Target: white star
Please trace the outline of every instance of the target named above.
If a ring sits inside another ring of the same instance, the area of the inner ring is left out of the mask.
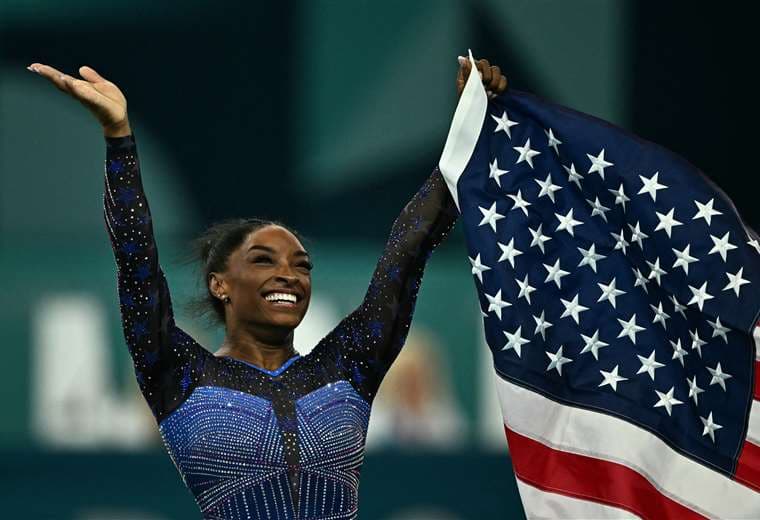
[[[664,366],[664,364],[657,362],[655,358],[655,350],[653,349],[648,359],[640,355],[637,355],[642,365],[637,372],[638,375],[645,372],[649,374],[653,382],[655,379],[655,370]]]
[[[531,227],[529,230],[533,238],[531,242],[530,247],[536,246],[540,249],[542,253],[545,253],[544,242],[551,240],[551,237],[547,236],[542,233],[542,225],[544,224],[539,224],[538,228],[534,231]]]
[[[694,399],[695,405],[699,406],[698,405],[698,395],[705,391],[699,387],[696,383],[696,375],[691,379],[687,378],[687,382],[689,386],[689,397]]]
[[[514,247],[514,238],[512,238],[509,243],[505,245],[499,242],[496,243],[502,249],[502,254],[498,260],[500,262],[507,260],[514,269],[515,265],[515,257],[522,254],[522,251],[518,250]]]
[[[592,206],[592,211],[591,216],[600,215],[604,221],[607,222],[607,218],[605,214],[606,211],[610,211],[610,209],[602,205],[599,200],[598,195],[593,202],[587,198],[586,201]]]
[[[635,334],[645,329],[645,327],[641,327],[636,324],[636,314],[634,313],[631,318],[627,321],[622,320],[618,318],[617,320],[621,326],[623,328],[617,337],[618,338],[626,336],[633,342],[635,346],[636,340]]]
[[[691,350],[697,350],[698,353],[701,359],[702,356],[701,347],[708,343],[700,338],[698,332],[698,328],[693,331],[689,331],[692,341]]]
[[[613,308],[616,308],[616,297],[620,295],[627,293],[621,290],[616,289],[616,279],[614,276],[608,285],[600,283],[597,284],[603,292],[596,302],[609,301]]]
[[[562,352],[564,347],[561,345],[556,353],[551,353],[546,350],[546,354],[551,360],[546,370],[556,369],[560,376],[562,372],[562,365],[567,363],[572,362],[572,359],[564,357]]]
[[[555,137],[551,128],[547,129],[549,130],[544,130],[546,135],[548,139],[548,146],[554,149],[556,154],[559,156],[558,145],[563,143]]]
[[[493,120],[495,120],[497,125],[494,131],[496,133],[503,130],[511,140],[511,127],[520,124],[516,122],[509,120],[508,116],[506,111],[504,111],[501,117],[497,117],[492,114],[491,116]]]
[[[569,274],[570,273],[565,271],[560,268],[560,260],[558,259],[552,267],[547,264],[543,264],[548,273],[545,282],[554,281],[559,289],[561,289],[561,278]]]
[[[501,299],[501,288],[494,296],[490,295],[486,293],[484,294],[489,302],[489,305],[487,311],[489,312],[493,311],[497,315],[500,321],[502,317],[501,309],[512,305],[508,302],[506,302]]]
[[[712,326],[713,330],[712,338],[719,336],[723,338],[726,344],[728,343],[728,339],[726,334],[730,329],[722,325],[718,316],[715,321],[706,320]]]
[[[605,155],[605,149],[602,149],[598,156],[594,156],[590,154],[586,154],[591,162],[591,166],[588,173],[598,172],[601,178],[604,179],[604,170],[606,167],[610,167],[615,164],[605,160],[604,153]]]
[[[611,233],[612,236],[616,241],[615,245],[613,249],[616,250],[622,249],[623,254],[627,253],[626,252],[626,248],[629,244],[624,237],[624,229],[621,229],[621,234]]]
[[[636,278],[634,285],[634,288],[640,286],[641,286],[644,292],[648,294],[647,283],[649,283],[647,278],[642,274],[638,268],[633,268],[633,271]]]
[[[485,224],[489,224],[495,233],[496,231],[496,222],[504,217],[504,216],[496,212],[496,203],[494,202],[491,207],[487,211],[485,208],[478,206],[478,209],[483,213],[483,218],[478,226],[481,226]]]
[[[585,342],[585,346],[580,353],[591,352],[595,359],[598,360],[598,353],[599,349],[608,346],[606,342],[599,340],[599,330],[597,329],[591,337],[581,334],[582,337]]]
[[[682,225],[683,224],[674,218],[674,208],[672,208],[667,214],[663,214],[656,211],[655,212],[659,220],[659,222],[655,228],[655,232],[658,230],[664,229],[670,239],[671,236],[672,228],[676,226]]]
[[[615,196],[615,205],[621,204],[623,207],[623,211],[627,210],[625,209],[625,203],[631,200],[625,195],[624,188],[622,181],[620,187],[616,190],[609,189],[607,190]]]
[[[667,329],[666,324],[666,320],[670,318],[670,315],[665,312],[662,307],[662,303],[660,302],[657,307],[651,304],[650,305],[655,314],[655,316],[653,320],[653,324],[659,322],[661,322],[664,329]]]
[[[689,289],[691,289],[693,295],[687,305],[689,305],[696,303],[701,312],[705,301],[714,298],[710,295],[706,291],[707,282],[704,282],[702,286],[698,289],[695,287],[688,285]]]
[[[530,297],[530,293],[536,290],[535,288],[529,285],[528,280],[528,274],[526,274],[523,281],[517,280],[516,281],[520,288],[520,291],[518,295],[518,299],[524,296],[530,305],[531,304]]]
[[[584,177],[576,171],[573,163],[571,163],[569,167],[563,165],[563,167],[566,171],[568,175],[568,181],[576,183],[576,184],[580,190],[581,186],[580,182]]]
[[[552,183],[551,176],[550,171],[547,175],[545,182],[538,179],[534,179],[535,182],[538,183],[541,189],[538,195],[538,199],[543,196],[548,196],[552,203],[555,203],[554,191],[555,192],[563,188]]]
[[[501,349],[502,351],[506,350],[513,349],[520,358],[521,356],[521,346],[530,342],[529,340],[525,339],[521,336],[521,326],[519,326],[514,333],[510,333],[506,331],[502,331],[508,340],[507,344]]]
[[[566,230],[570,235],[570,236],[574,236],[574,232],[573,228],[584,223],[573,219],[573,211],[572,207],[565,216],[558,214],[560,213],[555,213],[556,218],[561,222],[556,229],[556,231]]]
[[[694,201],[698,208],[698,211],[691,220],[702,218],[707,222],[708,226],[711,225],[711,217],[715,215],[721,215],[722,213],[718,211],[713,209],[714,199],[710,199],[707,203],[703,204],[698,201]]]
[[[751,239],[747,241],[747,244],[751,246],[756,250],[759,255],[760,253],[760,244],[757,239]]]
[[[579,314],[584,311],[589,309],[588,308],[578,303],[579,294],[575,294],[577,295],[571,301],[560,299],[562,303],[565,307],[565,312],[564,310],[560,318],[571,316],[576,323],[579,324]]]
[[[605,255],[597,254],[595,251],[595,245],[593,242],[588,250],[586,250],[580,247],[576,248],[582,253],[583,257],[581,261],[578,265],[578,267],[585,265],[589,265],[596,274],[597,268],[596,262],[607,257]]]
[[[734,290],[737,297],[739,297],[740,287],[745,284],[750,284],[751,282],[746,279],[742,278],[743,271],[743,267],[736,272],[738,273],[732,274],[727,272],[725,273],[729,280],[729,283],[725,286],[723,290]]]
[[[700,418],[703,423],[704,427],[702,436],[709,435],[712,441],[715,442],[714,433],[717,430],[722,428],[722,426],[718,424],[713,422],[712,413],[711,411],[707,418],[701,417]]]
[[[533,335],[540,333],[545,342],[545,330],[552,326],[553,324],[545,320],[545,314],[543,310],[540,316],[541,317],[533,316],[536,323],[536,327]]]
[[[501,187],[500,181],[500,177],[505,174],[510,172],[507,170],[503,170],[498,167],[497,159],[494,158],[493,162],[489,164],[490,169],[489,178],[494,179],[497,185]]]
[[[639,190],[638,194],[649,193],[655,203],[656,201],[656,192],[661,189],[666,189],[667,186],[658,183],[658,178],[659,172],[656,172],[652,177],[648,179],[641,175],[639,176],[644,186]]]
[[[724,391],[726,390],[725,381],[733,376],[723,372],[720,364],[718,361],[716,368],[714,369],[707,367],[706,366],[707,370],[711,373],[712,377],[710,382],[710,386],[714,384],[719,384]]]
[[[507,196],[511,198],[515,202],[511,210],[517,209],[521,209],[527,217],[528,213],[526,207],[532,204],[523,199],[521,195],[521,190],[518,190],[517,195],[508,194]]]
[[[645,234],[640,228],[640,223],[638,220],[635,226],[628,224],[632,234],[631,239],[631,243],[637,242],[642,250],[643,252],[643,239],[649,238],[649,235]]]
[[[598,386],[600,387],[606,385],[610,385],[616,393],[616,386],[618,382],[627,380],[627,378],[618,375],[618,371],[619,365],[616,365],[611,372],[600,370],[603,380]]]
[[[698,259],[694,257],[690,256],[690,244],[688,244],[682,251],[672,248],[673,253],[676,255],[676,260],[673,265],[673,269],[678,267],[682,267],[686,275],[688,275],[689,264],[698,261]]]
[[[658,402],[653,407],[665,407],[669,416],[671,416],[672,407],[679,404],[683,404],[680,400],[676,399],[673,395],[674,391],[674,387],[672,387],[667,393],[663,393],[656,390],[654,391],[658,394],[659,398]]]
[[[483,282],[482,274],[483,272],[491,269],[491,268],[481,263],[480,254],[478,254],[475,259],[468,257],[470,262],[472,266],[472,274],[477,276],[481,283]]]
[[[736,249],[738,247],[728,242],[729,232],[726,232],[724,236],[720,239],[712,235],[709,236],[713,241],[714,245],[708,254],[719,253],[724,261],[725,263],[728,250]]]
[[[513,147],[513,149],[520,153],[516,164],[518,164],[524,161],[528,163],[532,170],[533,167],[533,157],[540,154],[541,152],[534,150],[530,148],[530,139],[527,139],[526,143],[521,147]]]
[[[674,306],[674,310],[682,315],[685,320],[686,318],[686,314],[685,316],[684,310],[687,308],[679,302],[674,295],[670,296],[672,302]]]
[[[649,279],[655,279],[658,285],[661,285],[661,276],[662,276],[668,273],[660,267],[659,262],[659,257],[657,257],[654,263],[645,260],[650,269]]]
[[[678,359],[683,367],[684,365],[684,356],[688,355],[688,352],[682,348],[680,338],[678,338],[676,343],[669,339],[669,341],[674,350],[673,355],[671,359]]]

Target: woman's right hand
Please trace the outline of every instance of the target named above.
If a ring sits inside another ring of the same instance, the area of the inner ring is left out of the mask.
[[[62,73],[53,67],[38,63],[34,63],[26,68],[46,78],[60,90],[68,94],[79,101],[93,113],[102,126],[105,137],[120,137],[130,135],[131,131],[127,115],[127,105],[126,98],[115,84],[102,77],[91,67],[85,66],[79,67],[79,72],[83,79],[78,79]]]

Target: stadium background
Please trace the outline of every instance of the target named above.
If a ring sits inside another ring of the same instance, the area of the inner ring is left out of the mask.
[[[719,183],[752,227],[759,227],[752,154],[754,104],[752,22],[739,3],[724,2],[721,9],[682,2],[477,0],[267,2],[31,1],[0,0],[0,341],[3,357],[0,381],[0,502],[6,518],[139,519],[198,518],[197,508],[168,457],[134,381],[119,322],[114,264],[102,218],[103,139],[99,127],[84,109],[24,68],[35,60],[71,73],[86,63],[120,86],[127,96],[163,267],[169,282],[178,323],[213,352],[221,340],[221,332],[189,320],[182,304],[200,289],[194,267],[182,262],[189,239],[213,221],[234,216],[263,216],[284,220],[306,235],[314,261],[314,299],[306,322],[295,334],[298,349],[316,340],[361,300],[393,219],[427,176],[440,155],[455,105],[456,56],[468,49],[502,67],[511,86],[607,119],[685,156]],[[360,490],[361,518],[513,518],[522,514],[500,422],[461,230],[457,227],[428,263],[407,350],[382,388],[373,417]]]

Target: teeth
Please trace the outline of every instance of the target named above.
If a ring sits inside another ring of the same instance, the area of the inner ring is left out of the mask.
[[[265,298],[268,301],[286,301],[296,303],[297,299],[296,295],[292,294],[284,293],[278,293],[277,292],[266,295]]]

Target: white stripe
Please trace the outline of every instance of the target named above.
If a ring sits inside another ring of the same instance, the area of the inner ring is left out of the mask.
[[[569,519],[639,519],[640,517],[625,510],[591,501],[583,500],[541,490],[530,485],[517,478],[517,485],[527,518],[531,520],[536,519],[554,519],[558,518]]]
[[[471,70],[454,114],[446,142],[439,163],[439,168],[445,180],[455,202],[461,214],[461,208],[458,200],[457,183],[471,157],[477,143],[487,110],[488,99],[478,73],[475,62],[470,51],[469,57],[471,64]]]
[[[755,341],[755,348],[756,360],[760,361],[760,326],[756,326],[753,330],[753,337]]]
[[[623,464],[645,477],[664,495],[706,516],[714,518],[760,518],[760,494],[704,466],[677,453],[656,436],[624,420],[605,414],[559,404],[539,394],[495,377],[505,423],[513,431],[556,449]]]
[[[749,422],[748,426],[747,439],[760,446],[760,402],[753,400],[749,416]]]

